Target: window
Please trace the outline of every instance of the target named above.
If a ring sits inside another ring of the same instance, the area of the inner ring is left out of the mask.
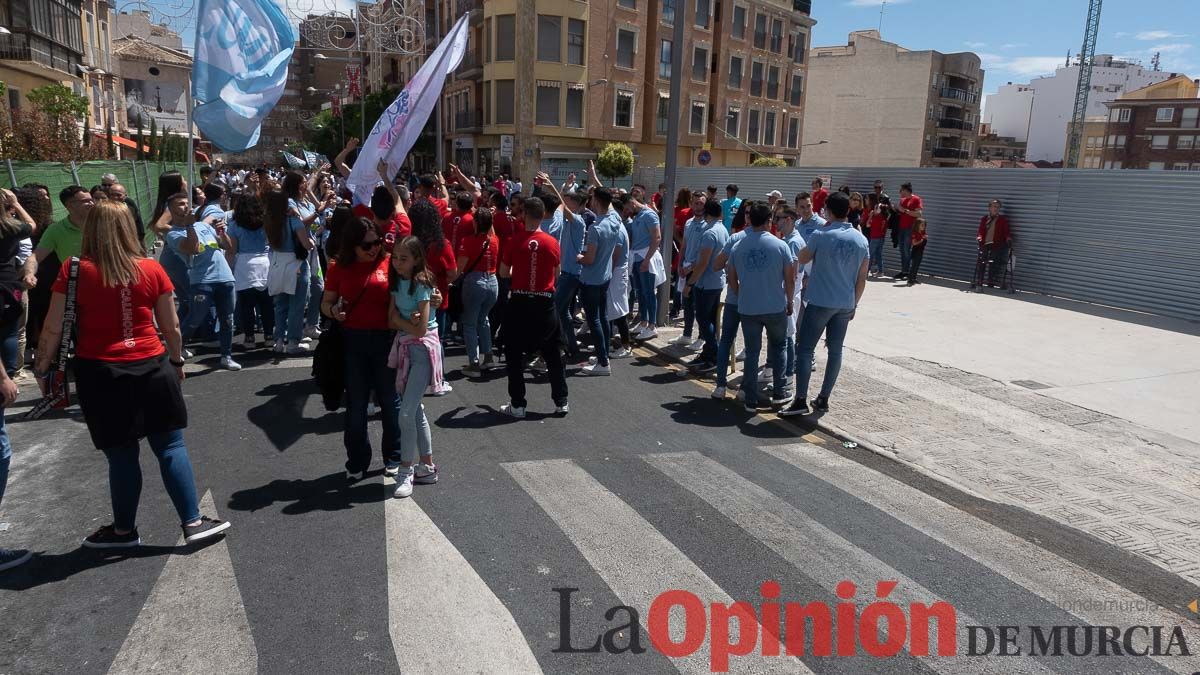
[[[634,95],[633,91],[618,90],[616,94],[614,116],[614,126],[625,128],[632,128],[634,105]]]
[[[492,43],[492,19],[489,17],[484,20],[484,36],[483,59],[484,63],[490,63],[492,59],[492,51],[491,47]]]
[[[515,53],[515,15],[510,14],[496,16],[496,23],[495,60],[499,62],[504,61],[513,61]]]
[[[788,124],[787,147],[795,150],[798,146],[799,130],[799,123],[800,121],[798,117],[792,116],[789,120]]]
[[[795,39],[793,43],[793,59],[795,63],[800,64],[804,63],[807,46],[807,35],[803,32],[799,32],[795,34]]]
[[[1195,136],[1178,136],[1176,142],[1176,149],[1192,149],[1195,145]]]
[[[561,26],[562,18],[557,16],[538,15],[536,43],[538,61],[555,62],[561,62]]]
[[[676,0],[662,0],[661,5],[662,9],[661,18],[662,22],[668,25],[673,25],[675,18]]]
[[[93,65],[97,63],[94,59],[94,44],[95,40],[94,25],[94,16],[90,13],[85,11],[84,16],[86,27],[86,33],[84,42],[85,48],[85,63]]]
[[[1169,142],[1169,136],[1165,135],[1152,135],[1151,147],[1155,149],[1164,149],[1168,148]]]
[[[1086,140],[1086,148],[1095,148],[1096,146],[1097,137],[1089,136]]]
[[[797,106],[801,105],[803,90],[803,74],[793,74],[791,83],[790,98],[790,104],[793,106]]]
[[[1180,128],[1198,128],[1198,118],[1200,118],[1200,108],[1184,108],[1181,112],[1181,117]]]
[[[736,89],[741,89],[742,85],[743,68],[744,68],[743,58],[739,56],[730,56],[728,82],[730,87]]]
[[[665,79],[670,79],[672,68],[672,41],[668,40],[660,40],[659,60],[658,69],[658,77]]]
[[[710,9],[710,0],[696,0],[696,7],[695,26],[706,29],[709,28],[711,12]]]
[[[583,109],[584,89],[582,85],[569,85],[566,94],[566,113],[565,126],[569,128],[583,128]]]
[[[1110,162],[1110,168],[1117,169],[1121,169],[1123,168],[1122,161],[1118,160],[1117,160]]]
[[[514,80],[495,80],[495,86],[496,92],[495,123],[499,125],[512,125],[514,122],[514,103],[515,99],[514,84]]]
[[[576,19],[568,19],[567,48],[567,63],[571,65],[584,65],[585,51],[585,42],[586,22]]]
[[[759,131],[760,111],[751,109],[749,113],[747,135],[747,142],[751,144],[758,144],[759,140]]]
[[[1126,144],[1126,135],[1117,135],[1116,140],[1116,147],[1124,147]]]
[[[539,81],[536,88],[536,110],[535,117],[537,125],[559,126],[560,87],[546,82]]]
[[[617,5],[624,8],[636,10],[637,6],[636,0],[618,0]]]
[[[689,131],[692,135],[700,135],[704,134],[706,104],[701,101],[692,101],[691,105]]]
[[[780,80],[779,66],[771,66],[768,70],[767,87],[767,98],[774,100],[778,100],[780,96],[779,88]]]
[[[484,81],[483,86],[483,101],[484,123],[488,125],[492,124],[492,120],[491,81]]]
[[[617,30],[616,57],[616,65],[621,68],[630,69],[634,68],[634,58],[636,50],[637,38],[637,32],[626,28],[620,28]]]
[[[726,133],[734,138],[738,137],[740,125],[740,107],[730,105],[728,108],[726,119]]]
[[[656,134],[662,136],[667,135],[669,128],[669,114],[670,100],[669,96],[660,93],[656,113]]]
[[[1118,121],[1124,123],[1130,122],[1132,109],[1128,108],[1119,108],[1119,114]]]
[[[1169,107],[1157,108],[1155,121],[1160,123],[1163,122],[1169,122],[1173,121],[1174,115],[1174,108]]]
[[[747,11],[746,7],[735,5],[733,9],[733,13],[731,31],[733,39],[745,40],[745,33],[747,21]]]
[[[754,41],[754,47],[760,49],[766,49],[766,43],[767,17],[763,14],[756,14],[755,20]]]
[[[770,49],[773,53],[783,53],[783,22],[779,19],[774,19],[771,24]]]
[[[763,82],[763,74],[764,64],[760,62],[752,62],[752,75],[750,89],[751,96],[762,96]]]
[[[771,146],[775,145],[775,135],[776,113],[772,111],[765,112],[763,145]]]
[[[692,76],[693,80],[702,82],[707,81],[707,77],[709,68],[708,55],[708,49],[705,47],[696,46],[693,53]]]
[[[1160,171],[1165,169],[1165,162],[1149,162],[1147,168],[1150,170],[1160,170]]]
[[[1186,162],[1177,162],[1174,166],[1174,170],[1179,171],[1189,171],[1189,164]]]

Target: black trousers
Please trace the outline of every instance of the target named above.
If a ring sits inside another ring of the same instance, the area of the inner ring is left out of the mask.
[[[908,279],[911,284],[917,278],[925,249],[928,242],[926,241],[912,247],[910,259],[910,273]]]
[[[505,350],[509,397],[514,407],[523,408],[527,405],[524,372],[527,357],[538,353],[545,361],[550,382],[552,398],[556,406],[567,404],[568,396],[564,364],[560,348],[559,324],[554,311],[554,301],[552,297],[547,297],[513,294],[509,299],[504,320]]]
[[[507,307],[511,284],[511,278],[500,277],[498,281],[498,293],[497,300],[489,314],[489,322],[491,327],[494,350],[502,353],[505,341],[502,329],[507,311]]]

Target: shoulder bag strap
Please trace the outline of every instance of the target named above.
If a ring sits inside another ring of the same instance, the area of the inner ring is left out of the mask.
[[[470,273],[473,269],[480,261],[488,251],[490,244],[490,237],[485,239],[484,244],[480,252],[472,262],[464,270],[463,274],[456,281],[456,285],[461,285],[462,279],[466,274]]]
[[[78,257],[71,257],[69,263],[67,291],[64,310],[62,330],[60,346],[58,355],[57,370],[64,373],[66,371],[76,318],[76,307],[77,289],[80,261]]]

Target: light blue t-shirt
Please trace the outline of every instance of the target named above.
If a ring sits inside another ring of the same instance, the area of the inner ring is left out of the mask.
[[[562,244],[561,241],[562,231],[564,223],[564,217],[561,209],[556,209],[554,212],[543,219],[539,227],[545,232],[560,241],[560,248]]]
[[[805,242],[808,242],[813,232],[827,225],[827,221],[822,217],[814,213],[814,215],[808,219],[797,221],[795,225],[795,230]]]
[[[180,250],[188,236],[188,228],[173,226],[166,236],[167,245],[189,266],[188,276],[190,284],[208,284],[230,282],[234,281],[233,273],[226,260],[224,250],[220,248],[215,230],[206,223],[199,222],[194,225],[196,234],[203,248],[199,254],[190,255]]]
[[[868,257],[868,242],[864,235],[844,221],[839,221],[815,232],[807,241],[807,248],[813,256],[811,273],[805,295],[808,304],[822,307],[840,309],[853,309],[855,305],[855,288],[859,272]]]
[[[729,264],[736,271],[740,291],[739,314],[752,316],[785,313],[788,299],[784,287],[785,267],[796,260],[787,245],[768,231],[748,230],[746,236],[734,246]]]
[[[315,211],[315,207],[305,200],[298,201],[293,199],[288,200],[289,209],[294,209],[299,213],[299,217],[289,215],[287,222],[289,231],[285,235],[284,240],[278,250],[282,252],[295,252],[295,240],[291,235],[292,231],[299,234],[305,232],[306,228],[302,220],[308,218]]]
[[[739,197],[725,198],[721,203],[723,220],[724,225],[727,231],[731,231],[733,218],[740,207],[743,200]]]
[[[211,216],[214,216],[219,219],[222,218],[227,218],[227,212],[216,202],[205,203],[201,209],[198,219],[202,221]]]
[[[267,241],[265,229],[261,227],[255,230],[248,230],[232,222],[228,227],[228,234],[237,241],[237,250],[239,254],[264,254],[269,252],[269,246]]]
[[[612,263],[614,267],[618,267],[628,264],[629,258],[629,235],[623,218],[616,214],[615,224],[618,237],[618,242],[616,246]]]
[[[394,302],[401,316],[407,318],[419,310],[419,303],[423,301],[430,301],[432,296],[432,288],[423,284],[416,283],[411,280],[400,279],[396,290],[392,292]],[[433,331],[437,329],[436,308],[430,307],[429,311],[427,331]],[[410,287],[415,283],[415,287],[410,294]]]
[[[684,267],[692,267],[698,259],[700,250],[699,245],[700,236],[708,229],[709,225],[702,216],[691,218],[685,225],[684,234],[684,249],[681,262]]]
[[[723,274],[731,263],[733,247],[744,238],[749,229],[747,228],[735,233],[730,234],[729,238],[725,243],[720,253],[726,256],[727,259],[726,268],[721,271]],[[736,307],[738,304],[738,293],[734,291],[733,286],[727,286],[725,304]]]
[[[583,218],[579,214],[572,217],[564,217],[562,228],[560,234],[561,272],[580,276],[583,270],[583,264],[577,260],[577,255],[582,252],[588,229]]]
[[[616,249],[621,246],[623,227],[615,210],[611,210],[602,218],[598,219],[594,225],[586,231],[586,246],[596,245],[595,256],[591,264],[583,266],[581,277],[581,283],[594,286],[602,285],[610,280],[612,276],[613,254]]]
[[[698,246],[701,254],[706,250],[711,251],[708,265],[697,282],[696,287],[705,290],[722,289],[726,284],[726,275],[724,269],[718,271],[713,268],[718,256],[724,249],[731,236],[725,228],[717,223],[714,224],[702,233]]]
[[[652,232],[661,227],[659,216],[651,208],[645,207],[630,221],[630,251],[637,251],[641,249],[648,249],[652,241]],[[634,263],[643,259],[635,256]],[[647,251],[646,256],[652,255],[653,251]]]

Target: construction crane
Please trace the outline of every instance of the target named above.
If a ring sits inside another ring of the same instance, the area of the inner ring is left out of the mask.
[[[1089,0],[1089,4],[1083,42],[1079,55],[1079,73],[1071,123],[1068,153],[1064,166],[1068,168],[1076,167],[1078,163],[1081,143],[1086,116],[1088,99],[1100,19],[1102,0]]]

